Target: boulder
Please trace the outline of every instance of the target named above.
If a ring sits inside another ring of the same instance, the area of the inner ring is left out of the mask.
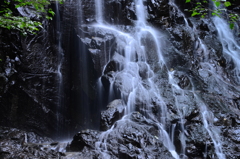
[[[62,157],[65,156],[63,152],[57,151],[55,150],[58,144],[59,143],[53,144],[54,141],[52,139],[45,137],[38,136],[38,135],[32,132],[28,132],[17,129],[16,128],[0,127],[0,158],[8,159],[15,158],[50,158],[57,159]],[[65,149],[66,145],[65,146],[63,149]]]
[[[79,151],[79,152],[83,150],[85,147],[89,149],[93,149],[95,148],[95,144],[99,138],[99,134],[100,135],[98,131],[92,130],[86,129],[88,130],[84,130],[77,133],[73,138],[73,139],[71,143],[67,149],[69,151]]]
[[[122,100],[121,99],[117,99],[111,102],[107,105],[107,110],[101,112],[101,122],[100,120],[101,125],[100,129],[103,131],[105,131],[111,128],[114,123],[122,118],[124,114],[126,107],[126,106]]]
[[[71,147],[78,147],[81,153],[90,153],[88,154],[96,153],[98,157],[102,159],[104,158],[123,159],[127,158],[131,159],[150,158],[163,159],[167,158],[169,159],[173,159],[172,155],[167,150],[164,146],[162,137],[160,138],[162,132],[152,119],[147,119],[139,113],[135,112],[130,114],[119,120],[114,124],[112,128],[104,132],[98,133],[96,131],[90,130],[79,133],[75,136],[70,146]],[[84,147],[88,147],[88,151],[84,151]]]

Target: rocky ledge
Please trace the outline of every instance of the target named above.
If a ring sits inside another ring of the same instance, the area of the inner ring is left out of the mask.
[[[67,145],[61,143],[55,142],[51,139],[46,137],[42,137],[32,132],[28,132],[24,131],[14,128],[4,127],[0,127],[0,158],[3,159],[38,159],[42,158],[46,159],[49,158],[53,159],[57,159],[61,158],[65,156],[64,152]]]

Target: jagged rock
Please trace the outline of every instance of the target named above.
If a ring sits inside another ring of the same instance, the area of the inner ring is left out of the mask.
[[[36,35],[25,37],[21,36],[19,32],[15,31],[10,31],[4,30],[0,36],[2,42],[0,52],[1,56],[0,69],[1,78],[0,91],[0,100],[2,107],[0,111],[0,124],[4,126],[20,127],[26,130],[36,131],[40,134],[51,135],[55,130],[51,125],[57,122],[54,114],[58,100],[57,94],[59,81],[58,74],[56,73],[58,62],[54,53],[53,54],[53,49],[47,49],[52,45],[51,41],[46,32],[42,30]],[[43,18],[42,21],[46,27],[47,23]],[[48,125],[50,120],[52,123]],[[22,12],[18,14],[24,13]],[[46,30],[48,30],[47,26]]]
[[[64,154],[64,153],[57,151],[55,151],[54,145],[50,144],[54,141],[51,139],[46,137],[42,137],[35,134],[36,133],[30,132],[22,131],[18,129],[5,127],[0,127],[0,158],[8,159],[17,158],[49,158],[58,159],[65,155]]]
[[[152,71],[149,67],[150,66],[143,62],[138,62],[139,70],[139,75],[143,80],[146,79],[151,78],[153,76],[153,72]]]
[[[159,23],[163,25],[168,26],[170,21],[166,18],[170,16],[169,8],[169,4],[168,0],[159,1],[157,0],[148,0],[147,2],[148,12],[149,16],[148,14],[148,21],[150,21],[152,23]]]
[[[108,158],[117,158],[121,159],[128,158],[138,158],[136,159],[145,158],[150,158],[163,159],[167,158],[171,159],[173,158],[164,146],[162,138],[158,137],[163,133],[157,125],[151,119],[147,119],[142,115],[138,113],[133,113],[116,122],[113,127],[109,130],[100,134],[95,131],[90,130],[82,132],[76,134],[70,146],[70,150],[74,150],[72,148],[76,147],[80,148],[77,150],[83,150],[81,153],[98,153],[99,158],[102,158],[100,154]],[[84,151],[84,147],[88,147],[88,152]]]
[[[115,72],[121,70],[119,69],[120,67],[120,63],[117,62],[119,61],[113,61],[113,60],[109,62],[108,63],[105,68],[104,70],[104,74],[108,74],[107,73],[112,71]]]
[[[116,33],[109,28],[109,31],[108,29],[104,29],[96,26],[97,27],[88,27],[83,29],[87,29],[82,32],[89,32],[83,37],[81,37],[81,34],[79,35],[84,46],[84,47],[88,49],[91,55],[95,70],[97,71],[98,75],[101,75],[103,72],[104,66],[107,64],[114,54],[116,49],[115,47],[116,45]],[[105,50],[108,50],[108,52],[105,52]]]
[[[138,19],[134,0],[103,0],[103,23],[97,25],[96,10],[95,0],[84,0],[76,2],[71,0],[60,6],[60,30],[54,31],[53,26],[59,24],[55,21],[49,25],[48,21],[43,21],[47,28],[36,36],[21,37],[18,33],[0,29],[0,60],[0,100],[1,104],[0,117],[0,124],[13,126],[35,131],[41,134],[51,134],[63,126],[75,131],[84,129],[88,127],[99,129],[100,123],[100,111],[104,110],[101,115],[102,129],[106,132],[99,132],[94,130],[82,131],[75,136],[68,150],[81,152],[68,155],[77,158],[173,158],[164,145],[162,131],[159,127],[161,123],[175,145],[176,151],[182,158],[206,158],[213,159],[217,157],[213,140],[217,140],[227,158],[239,158],[239,126],[240,102],[239,73],[235,66],[237,65],[223,47],[234,50],[239,48],[227,44],[229,39],[222,43],[212,19],[200,19],[196,17],[191,17],[191,12],[185,12],[184,9],[193,7],[190,3],[185,4],[185,0],[143,0],[144,9],[146,13],[146,27],[134,26]],[[140,111],[123,117],[124,106],[117,100],[116,107],[109,107],[105,110],[105,103],[120,98],[131,105],[131,111]],[[26,146],[26,151],[31,152],[30,157],[45,155],[45,151],[40,151],[41,146]],[[21,135],[17,134],[3,142],[14,142],[15,146],[19,146],[24,139]],[[14,148],[6,146],[1,147],[2,155],[12,155],[10,150]],[[239,12],[239,2],[233,0],[231,8],[233,13]],[[27,133],[28,141],[35,142],[41,140],[33,134]],[[20,14],[32,17],[34,13],[20,7]],[[100,76],[103,87],[103,91],[99,93],[96,82]],[[62,75],[64,88],[58,88],[60,75]],[[236,46],[239,41],[238,29],[236,26],[235,31]],[[53,159],[55,153],[44,147]],[[101,104],[97,99],[97,95],[104,96]],[[58,65],[60,57],[64,55],[62,66]],[[130,49],[129,46],[137,46],[142,49]],[[129,49],[132,53],[126,58],[126,53]],[[61,121],[60,127],[56,128],[57,121]],[[56,54],[59,50],[63,51],[61,56]],[[53,148],[58,149],[56,143],[52,143]],[[63,102],[64,108],[56,107]],[[25,148],[16,149],[17,153]],[[159,49],[155,41],[159,42]],[[65,94],[58,94],[60,90]],[[145,55],[139,56],[142,51]],[[215,134],[221,136],[218,139]],[[150,32],[148,27],[153,28]],[[13,154],[15,158],[20,157]],[[62,38],[62,42],[57,41]],[[158,60],[162,60],[160,65]]]
[[[192,121],[190,125],[190,123],[187,123],[185,130],[186,131],[188,132],[187,137],[186,151],[186,155],[192,158],[196,157],[200,157],[200,158],[206,155],[207,156],[212,156],[210,155],[214,154],[214,146],[211,142],[211,139],[208,133],[204,128],[204,126],[200,123],[200,120],[196,120],[198,121]],[[209,151],[204,151],[207,149]],[[205,153],[207,154],[204,154]]]
[[[232,127],[228,125],[224,126],[222,130],[223,132],[223,143],[224,151],[226,155],[226,158],[231,158],[236,159],[240,157],[240,153],[239,146],[240,148],[239,135],[239,123],[234,123],[233,127]],[[228,118],[224,118],[223,121],[229,120]],[[240,117],[235,118],[236,119]],[[234,119],[233,117],[232,119]]]
[[[68,146],[68,151],[82,151],[86,146],[89,149],[93,149],[95,148],[95,144],[98,140],[99,139],[99,135],[100,135],[98,131],[92,130],[85,130],[83,131],[82,131],[76,134],[73,139],[69,147]]]
[[[165,127],[169,134],[173,134],[173,140],[178,154],[190,158],[214,158],[216,155],[214,144],[204,122],[209,122],[210,127],[214,127],[220,136],[226,136],[219,139],[223,144],[223,150],[227,157],[232,158],[235,151],[238,152],[237,143],[231,144],[232,148],[228,145],[227,139],[238,142],[236,133],[238,128],[238,119],[232,114],[239,115],[239,87],[233,82],[235,77],[233,74],[234,62],[228,57],[224,55],[221,42],[217,34],[217,30],[211,19],[205,19],[191,18],[190,12],[185,12],[184,9],[193,7],[190,3],[186,4],[184,0],[175,1],[163,0],[152,0],[142,1],[146,11],[147,25],[152,26],[157,30],[161,28],[161,35],[165,40],[161,42],[161,53],[164,58],[163,62],[164,66],[161,68],[157,63],[159,59],[154,41],[154,37],[148,32],[142,34],[140,42],[146,51],[146,61],[142,62],[141,57],[135,58],[130,57],[128,69],[124,69],[126,63],[124,61],[125,55],[121,49],[112,49],[120,46],[118,33],[114,32],[115,29],[122,33],[125,32],[130,35],[139,33],[133,27],[137,19],[135,7],[135,1],[129,0],[125,1],[121,0],[114,1],[108,0],[104,2],[104,19],[107,23],[116,27],[111,29],[107,28],[102,29],[90,26],[81,38],[84,44],[90,48],[90,53],[94,60],[96,65],[95,69],[102,74],[101,80],[105,90],[110,90],[119,91],[123,100],[128,101],[134,95],[133,105],[135,110],[146,114],[146,118],[152,117],[159,118],[166,118]],[[96,149],[92,144],[87,143],[81,150],[83,154],[90,152],[92,156],[106,155],[110,158],[135,158],[144,156],[141,152],[148,154],[148,151],[143,150],[137,136],[145,133],[146,125],[153,126],[149,131],[155,136],[159,130],[154,124],[160,121],[145,120],[138,114],[134,113],[131,117],[124,117],[118,121],[114,121],[103,129],[108,131],[101,133],[99,140],[93,139],[100,149]],[[181,140],[186,140],[186,147],[182,148]],[[206,119],[202,117],[205,111],[209,113]],[[153,159],[156,151],[151,149],[155,153],[149,154]],[[233,134],[233,139],[226,135],[228,133]],[[151,88],[152,83],[156,84],[156,88]],[[157,99],[155,93],[161,96]],[[139,56],[138,49],[135,54]],[[108,52],[109,58],[104,54]],[[106,42],[112,44],[106,46]],[[143,136],[143,140],[149,140]],[[102,48],[103,44],[107,48]],[[110,96],[107,92],[105,96]],[[138,135],[134,132],[140,132]],[[117,58],[113,59],[116,54]],[[235,10],[238,6],[234,6]],[[121,10],[123,12],[115,12]],[[88,15],[92,17],[92,13]]]
[[[136,16],[134,4],[134,0],[126,0],[128,1],[122,0],[116,0],[118,1],[112,0],[108,0],[106,1],[105,2],[105,11],[104,15],[106,15],[105,19],[108,23],[116,25],[132,25],[134,20],[138,19],[136,17]]]
[[[79,5],[84,12],[85,13],[79,16],[84,16],[79,18],[81,18],[84,20],[81,22],[86,23],[91,23],[96,22],[95,15],[95,5],[94,0],[83,0],[82,2],[81,0]]]
[[[238,126],[237,128],[231,129],[229,129],[227,134],[230,138],[230,139],[238,144],[240,144],[240,130]]]
[[[111,128],[111,127],[115,122],[123,117],[125,108],[126,108],[126,106],[122,100],[121,99],[117,99],[111,102],[107,105],[107,110],[101,112],[101,128],[99,128],[103,131],[105,131]]]

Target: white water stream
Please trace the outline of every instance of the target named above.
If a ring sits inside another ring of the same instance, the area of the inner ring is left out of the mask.
[[[239,55],[240,50],[240,46],[235,40],[234,33],[233,35],[233,30],[231,30],[227,22],[221,18],[220,18],[216,16],[213,19],[213,21],[217,29],[220,41],[222,45],[223,51],[229,63],[232,59],[235,65],[233,72],[235,75],[237,79],[237,82],[240,82],[240,53]]]
[[[147,117],[155,121],[159,128],[165,146],[175,159],[185,158],[186,144],[185,127],[184,129],[185,117],[188,107],[187,103],[193,99],[201,113],[202,118],[202,122],[212,141],[214,146],[216,155],[220,159],[226,159],[222,149],[220,131],[213,123],[214,119],[214,115],[208,107],[199,96],[192,82],[193,90],[185,90],[179,87],[178,82],[174,77],[176,72],[173,70],[168,70],[168,78],[172,93],[174,96],[176,110],[179,117],[180,132],[178,137],[181,144],[181,152],[178,154],[175,149],[174,143],[176,123],[172,124],[172,132],[168,132],[165,125],[168,118],[168,109],[161,95],[159,88],[155,83],[154,67],[163,68],[165,64],[162,51],[162,43],[164,43],[164,35],[147,24],[145,12],[146,10],[142,0],[135,0],[135,7],[137,18],[134,27],[130,33],[123,32],[123,31],[115,26],[112,26],[104,22],[103,7],[102,1],[98,0],[95,0],[96,10],[96,15],[97,23],[94,27],[106,29],[116,37],[118,54],[117,52],[114,56],[121,57],[124,61],[124,62],[119,71],[114,74],[111,80],[110,88],[109,92],[113,92],[113,85],[115,84],[119,86],[122,98],[126,101],[126,106],[125,115],[132,113],[135,109],[136,105],[142,105],[146,111]],[[218,18],[214,18],[214,23],[218,31],[219,37],[223,46],[223,52],[233,60],[236,66],[234,70],[235,75],[239,78],[240,59],[239,50],[240,52],[240,47],[234,39],[234,37],[231,31],[225,21],[217,17]],[[207,47],[199,37],[197,37],[196,46],[199,49],[196,51],[202,53],[202,58],[199,64],[203,67],[198,71],[202,76],[206,75],[206,80],[215,84],[227,86],[233,86],[227,82],[220,79],[217,70],[209,60],[209,51]],[[100,150],[107,159],[107,148],[102,149],[100,145],[106,143],[109,134],[112,130],[112,128],[101,134],[101,141],[96,144],[96,148]],[[159,120],[154,116],[151,108],[153,100],[161,107],[161,116]],[[139,71],[143,65],[146,69],[146,74],[145,78],[139,75]],[[191,28],[183,14],[186,26],[190,31],[194,32],[195,27]],[[172,6],[178,9],[173,0],[170,2]],[[148,54],[156,55],[153,64],[151,61],[153,57]],[[125,118],[123,117],[118,124],[124,122]],[[99,78],[99,88],[103,89]],[[192,94],[194,97],[190,99],[189,94]],[[109,56],[106,62],[111,60]],[[109,96],[109,100],[113,97]],[[150,43],[145,42],[150,40]],[[223,91],[228,91],[223,89]]]
[[[58,63],[57,72],[59,80],[58,93],[58,106],[56,114],[57,114],[57,136],[60,137],[61,137],[62,134],[61,133],[63,125],[62,126],[63,122],[61,118],[60,120],[60,114],[62,114],[62,110],[63,102],[62,104],[63,96],[62,98],[63,90],[63,79],[61,70],[62,68],[63,56],[63,52],[61,43],[62,39],[61,26],[59,7],[59,5],[56,1],[56,12],[55,10],[56,16],[56,43],[58,56],[57,60]]]
[[[137,15],[137,19],[134,27],[131,33],[126,33],[115,27],[104,23],[101,1],[97,0],[95,1],[96,7],[96,13],[97,23],[94,27],[103,28],[115,35],[117,40],[117,49],[119,53],[122,52],[122,54],[116,56],[123,58],[124,61],[121,70],[114,75],[111,80],[110,88],[109,92],[113,92],[112,87],[114,82],[116,84],[121,83],[120,89],[122,100],[127,98],[126,102],[127,106],[125,112],[125,116],[135,111],[135,106],[139,101],[144,103],[143,107],[148,107],[150,108],[145,108],[147,115],[155,121],[162,121],[157,123],[165,145],[174,158],[178,159],[179,157],[175,150],[174,144],[172,142],[169,135],[165,129],[165,123],[167,119],[167,109],[164,101],[163,101],[159,91],[157,87],[154,83],[154,74],[152,69],[155,67],[162,67],[165,63],[162,56],[161,47],[161,42],[163,42],[164,38],[162,34],[151,27],[147,25],[145,11],[145,7],[143,4],[142,0],[135,0],[135,7]],[[153,99],[161,106],[161,118],[157,120],[152,113],[151,107]],[[100,147],[106,143],[108,136],[112,129],[111,129],[101,134],[101,142],[96,144],[96,149]],[[140,67],[145,67],[147,72],[144,80],[139,74]],[[102,147],[104,148],[100,150],[105,158],[109,157],[106,152],[106,148]],[[156,63],[152,64],[149,54],[154,54],[156,59],[154,59]],[[151,41],[151,50],[146,50],[146,48],[150,49],[149,48],[146,43],[146,39]],[[124,122],[125,118],[123,117],[118,123]],[[99,84],[98,88],[101,88],[101,84]],[[147,89],[145,85],[148,85]]]

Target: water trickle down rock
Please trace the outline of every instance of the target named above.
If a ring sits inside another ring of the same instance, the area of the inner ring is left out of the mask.
[[[66,4],[63,23],[69,32],[64,33],[65,40],[64,47],[71,46],[68,41],[76,31],[82,46],[86,47],[91,55],[94,66],[91,71],[98,71],[97,79],[100,75],[107,91],[114,83],[114,88],[122,93],[122,99],[126,105],[134,105],[133,110],[127,111],[131,113],[117,121],[111,122],[107,127],[105,133],[92,130],[80,132],[74,139],[72,143],[76,142],[77,151],[82,151],[83,156],[102,158],[145,158],[149,156],[153,158],[165,157],[172,158],[169,146],[164,145],[162,139],[163,129],[167,133],[181,158],[215,158],[224,154],[228,158],[239,158],[239,139],[238,130],[240,125],[239,118],[240,96],[239,87],[234,80],[235,63],[230,58],[223,55],[223,45],[219,39],[217,31],[211,19],[205,19],[189,18],[189,13],[183,13],[185,5],[184,0],[175,1],[171,0],[151,0],[143,1],[144,7],[148,12],[146,16],[148,24],[163,32],[164,40],[162,47],[162,54],[164,58],[164,67],[155,67],[159,57],[152,53],[156,49],[154,44],[142,39],[141,44],[146,44],[145,51],[150,50],[146,56],[139,56],[144,48],[132,50],[131,54],[125,62],[126,53],[133,46],[127,43],[135,41],[127,35],[134,37],[136,32],[135,24],[139,22],[136,7],[135,1],[131,0],[127,1],[120,0],[116,1],[109,0],[103,2],[104,16],[101,26],[93,24],[97,22],[95,14],[95,2],[91,0],[82,0],[83,16],[82,25],[71,24],[70,19],[75,17],[73,6]],[[128,104],[129,95],[137,97]],[[12,108],[13,117],[17,108],[13,103]],[[156,124],[166,121],[163,127]],[[30,53],[29,58],[34,59],[34,55]],[[136,110],[144,114],[130,112]],[[114,12],[117,10],[124,10],[120,13]],[[108,112],[113,110],[109,109],[102,112]],[[148,32],[145,37],[149,37],[150,33]],[[131,70],[125,69],[131,66]],[[152,89],[152,83],[156,86]],[[15,56],[10,58],[15,60]]]

